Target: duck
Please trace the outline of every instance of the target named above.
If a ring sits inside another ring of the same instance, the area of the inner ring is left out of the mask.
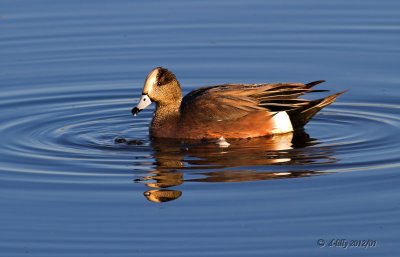
[[[150,71],[145,80],[141,96],[137,105],[131,111],[134,116],[154,102],[156,106],[149,130],[151,137],[158,138],[192,139],[249,138],[271,136],[278,134],[290,133],[303,128],[320,110],[334,102],[345,91],[330,95],[320,99],[310,100],[299,98],[304,94],[316,92],[325,92],[329,90],[317,90],[312,87],[326,81],[320,80],[311,82],[306,84],[302,83],[271,83],[249,84],[225,84],[202,87],[190,92],[183,97],[181,86],[174,73],[164,67],[156,67]]]

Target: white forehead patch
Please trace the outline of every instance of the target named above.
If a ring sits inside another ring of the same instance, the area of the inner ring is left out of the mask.
[[[153,86],[156,82],[158,73],[158,69],[153,69],[148,75],[145,82],[143,92],[147,94],[153,90]]]

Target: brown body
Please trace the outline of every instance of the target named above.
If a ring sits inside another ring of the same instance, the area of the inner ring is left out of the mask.
[[[240,138],[257,137],[269,135],[272,135],[273,123],[268,121],[273,116],[264,111],[256,111],[236,120],[218,121],[205,121],[199,120],[190,115],[172,115],[160,122],[153,121],[150,129],[151,135],[155,137],[176,138],[198,139],[209,138],[219,138],[222,136],[226,138]]]
[[[244,138],[266,136],[278,133],[286,133],[302,127],[321,109],[335,101],[342,92],[322,99],[312,100],[307,100],[299,98],[303,93],[318,92],[325,90],[313,90],[312,87],[324,81],[318,81],[306,84],[298,83],[258,84],[230,84],[201,88],[190,93],[182,98],[180,85],[174,74],[163,68],[159,67],[152,70],[147,77],[140,102],[132,112],[135,114],[150,104],[150,100],[156,103],[156,110],[150,128],[151,135],[160,138],[183,138],[192,139],[215,138]]]

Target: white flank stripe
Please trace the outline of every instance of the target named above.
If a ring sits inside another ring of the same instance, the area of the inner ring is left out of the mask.
[[[279,112],[276,114],[275,114],[273,118],[274,126],[272,130],[272,131],[274,134],[278,134],[292,132],[293,130],[293,128],[289,117],[287,113],[288,112],[282,111],[284,112]]]

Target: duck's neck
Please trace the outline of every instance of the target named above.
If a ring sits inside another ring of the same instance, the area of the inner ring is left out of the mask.
[[[180,100],[170,104],[166,105],[162,105],[156,104],[156,108],[152,122],[150,132],[154,135],[164,137],[168,137],[168,134],[176,132],[177,127],[180,116],[180,110],[181,98]]]

